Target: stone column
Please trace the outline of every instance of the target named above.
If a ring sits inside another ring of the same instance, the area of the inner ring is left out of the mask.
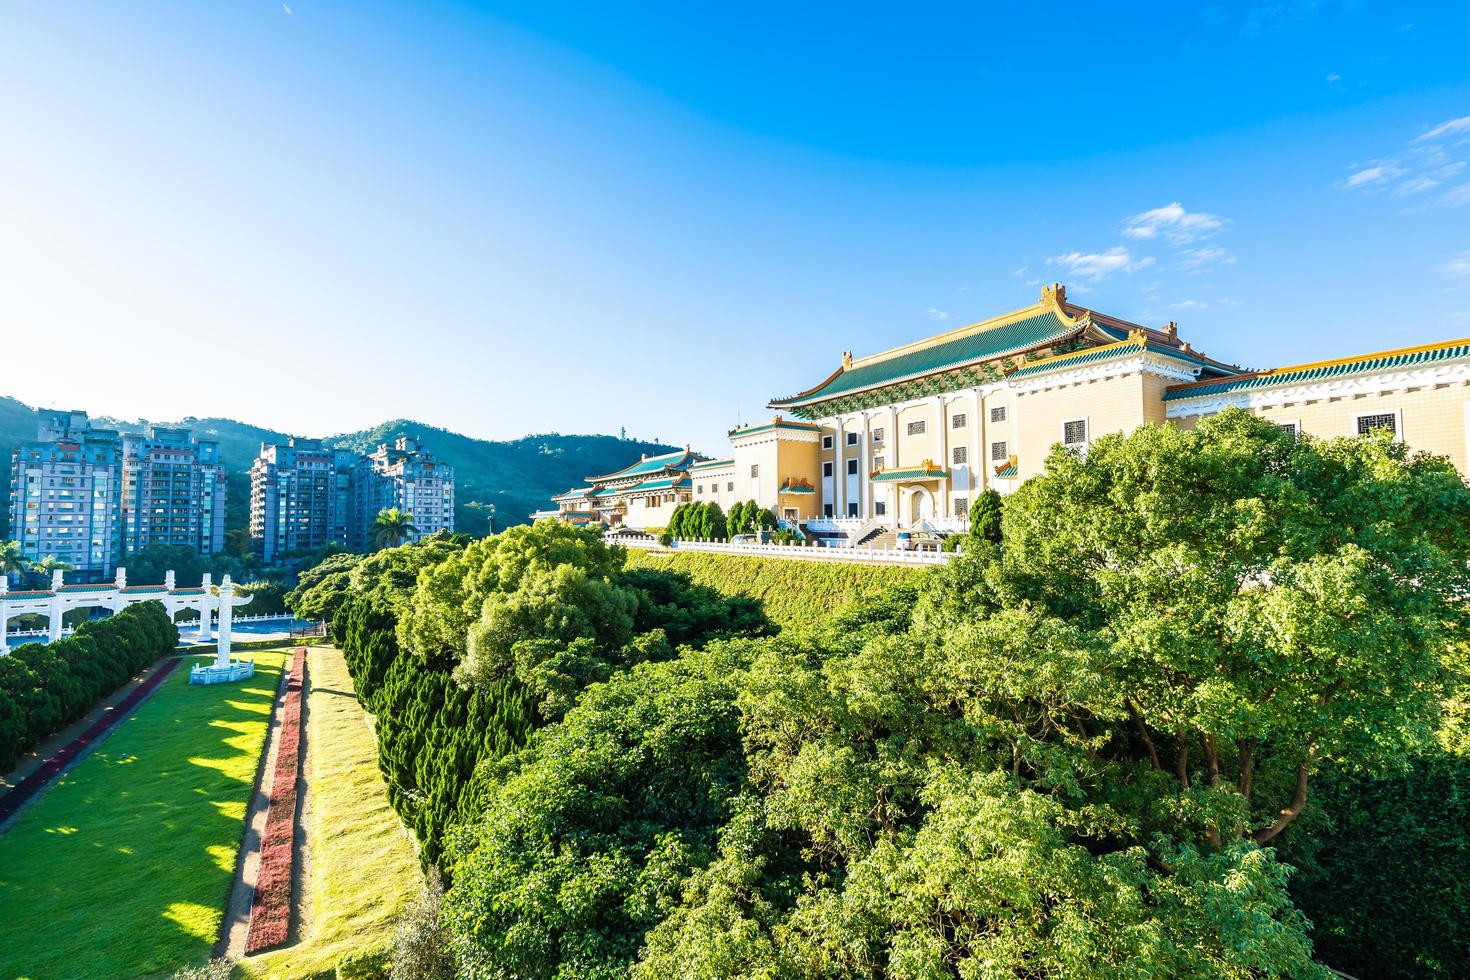
[[[220,586],[219,627],[215,667],[220,668],[227,668],[230,663],[231,629],[234,588],[229,575],[225,575]]]
[[[61,590],[64,584],[63,573],[60,569],[53,572],[51,587],[52,595],[49,603],[48,620],[48,641],[53,643],[59,640],[61,636],[63,611],[61,605]]]
[[[202,578],[201,587],[204,593],[200,603],[200,618],[197,630],[197,640],[202,643],[207,643],[211,635],[211,605],[212,599],[211,592],[212,582],[210,573],[205,573]]]
[[[871,414],[864,410],[860,415],[862,427],[860,454],[860,470],[858,483],[860,491],[861,514],[866,520],[873,517],[872,485],[870,479],[872,468]]]
[[[8,575],[0,574],[0,656],[8,655],[8,648],[6,634],[8,621],[4,609],[4,597],[9,593],[9,584]]]
[[[933,400],[937,410],[938,428],[936,435],[936,449],[937,455],[933,463],[948,474],[952,474],[952,464],[948,450],[948,432],[949,422],[946,412],[946,402],[943,394],[934,396]],[[937,520],[950,515],[950,489],[952,489],[952,479],[940,482],[940,488],[935,493],[933,517]]]
[[[845,439],[844,420],[838,416],[835,420],[833,472],[834,519],[844,518],[846,514],[846,490],[844,449]]]

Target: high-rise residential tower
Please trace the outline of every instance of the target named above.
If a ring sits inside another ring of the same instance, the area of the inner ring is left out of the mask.
[[[155,545],[186,546],[208,555],[223,551],[227,480],[218,456],[218,443],[195,439],[188,428],[169,428],[149,425],[141,434],[125,434],[122,439],[122,486],[121,505],[124,553],[133,554]]]
[[[354,470],[360,458],[357,453],[326,447],[320,440],[290,438],[286,445],[263,445],[251,469],[250,533],[254,549],[268,564],[291,552],[315,550],[334,542],[347,546],[356,538],[353,485]]]
[[[409,514],[416,531],[409,539],[415,541],[440,531],[453,531],[455,480],[453,467],[439,462],[411,437],[399,437],[392,446],[382,444],[359,463],[356,484],[357,538],[354,543],[359,549],[373,546],[373,523],[381,509],[396,508]]]
[[[93,428],[86,412],[45,410],[37,411],[37,440],[21,444],[12,455],[10,489],[10,537],[20,543],[23,557],[35,562],[51,556],[73,567],[72,580],[80,582],[103,580],[114,574],[121,545],[121,516],[120,505],[122,441],[116,431]]]

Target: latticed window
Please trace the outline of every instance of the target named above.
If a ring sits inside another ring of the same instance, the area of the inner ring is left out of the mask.
[[[1295,422],[1286,422],[1284,423],[1278,423],[1279,427],[1286,431],[1295,439],[1299,434],[1298,424]]]
[[[758,469],[759,471],[758,464],[753,464],[750,468],[750,474],[751,478],[757,478],[759,474]]]
[[[990,415],[990,420],[993,424],[1007,421],[1007,409],[1004,405],[991,408]]]
[[[964,428],[967,424],[967,413],[958,413],[951,416],[951,426],[953,429]]]
[[[883,470],[885,460],[883,456],[875,456],[873,459],[873,466],[874,470]]]
[[[880,427],[872,430],[872,442],[878,444],[883,442],[885,430]]]
[[[956,497],[954,500],[954,512],[957,514],[966,514],[969,509],[969,502],[967,497]]]
[[[990,457],[992,461],[1002,461],[1008,458],[1008,444],[1004,441],[996,441],[991,444]]]
[[[731,480],[727,485],[727,491],[732,492],[735,490],[735,483]]]
[[[1364,436],[1375,430],[1383,429],[1391,433],[1396,433],[1396,427],[1397,417],[1395,413],[1382,413],[1361,416],[1357,417],[1357,433]]]
[[[1088,436],[1087,429],[1087,421],[1083,419],[1064,422],[1063,433],[1063,441],[1064,445],[1071,447],[1084,445],[1087,441]]]
[[[968,447],[962,446],[952,448],[952,460],[954,464],[959,465],[967,464],[968,460]]]
[[[925,433],[926,429],[926,421],[921,421],[908,422],[906,430],[909,436],[921,435]]]

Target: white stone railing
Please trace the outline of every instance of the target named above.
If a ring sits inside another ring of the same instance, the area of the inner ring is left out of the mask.
[[[918,565],[936,565],[946,563],[953,555],[936,551],[907,551],[894,548],[877,549],[865,547],[824,547],[805,544],[743,543],[708,540],[678,540],[670,547],[661,546],[655,541],[623,540],[616,543],[647,550],[701,552],[758,556],[817,561],[864,562]]]

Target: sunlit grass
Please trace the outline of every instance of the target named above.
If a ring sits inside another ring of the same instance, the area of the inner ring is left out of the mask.
[[[0,977],[36,980],[168,976],[179,966],[205,962],[214,944],[231,884],[245,813],[285,652],[253,649],[257,676],[241,684],[189,687],[187,659],[155,695],[0,838]]]
[[[309,745],[311,768],[313,925],[307,940],[298,946],[246,960],[244,967],[250,976],[280,980],[328,975],[343,956],[355,951],[386,946],[405,903],[420,887],[417,858],[389,803],[377,764],[375,745],[339,651],[315,648],[310,654]]]

